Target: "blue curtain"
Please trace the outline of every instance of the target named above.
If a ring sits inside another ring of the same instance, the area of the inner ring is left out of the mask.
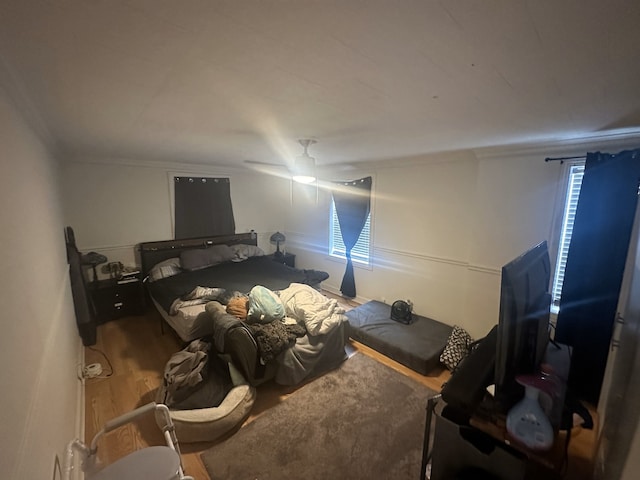
[[[366,177],[361,179],[347,182],[336,182],[337,186],[333,192],[333,198],[346,252],[347,263],[340,289],[344,296],[351,298],[357,297],[351,252],[358,240],[370,212],[370,195],[372,183],[372,177]]]
[[[597,152],[588,154],[577,208],[572,237],[568,254],[557,323],[556,340],[573,347],[569,384],[580,397],[597,405],[607,360],[609,348],[638,198],[640,171],[640,150],[622,152],[615,155]]]
[[[235,224],[230,194],[230,178],[174,177],[175,211],[175,239],[179,239],[217,235],[235,234]]]

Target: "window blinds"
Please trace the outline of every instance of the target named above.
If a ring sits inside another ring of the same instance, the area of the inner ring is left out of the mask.
[[[552,293],[553,297],[553,305],[558,306],[560,302],[567,258],[573,230],[573,226],[585,167],[583,163],[570,165],[566,199],[560,239]]]
[[[369,264],[370,258],[370,219],[371,215],[369,214],[357,242],[351,252],[351,256],[353,261]],[[346,250],[342,237],[341,231],[333,200],[332,199],[331,210],[330,241],[330,255],[345,258]]]

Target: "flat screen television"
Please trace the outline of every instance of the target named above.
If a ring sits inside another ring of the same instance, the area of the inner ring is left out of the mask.
[[[515,381],[516,374],[535,372],[543,359],[549,339],[549,320],[551,300],[550,289],[550,263],[547,244],[545,240],[502,267],[499,319],[498,324],[495,366],[495,389],[494,396],[498,410],[505,412],[523,396],[524,388]]]

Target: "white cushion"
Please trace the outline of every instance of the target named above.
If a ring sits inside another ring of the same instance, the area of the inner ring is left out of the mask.
[[[240,385],[231,389],[218,407],[187,410],[171,410],[170,415],[174,423],[177,437],[180,442],[200,442],[216,440],[225,434],[240,426],[248,416],[255,401],[256,395],[255,388],[249,385]]]

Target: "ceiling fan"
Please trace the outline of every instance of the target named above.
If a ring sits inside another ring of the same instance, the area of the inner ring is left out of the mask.
[[[287,168],[293,180],[300,183],[305,183],[307,184],[316,181],[316,167],[315,158],[310,156],[308,152],[309,146],[318,142],[312,139],[299,139],[298,142],[304,149],[303,153],[294,159],[293,166],[289,168],[282,164],[258,161],[246,160],[245,163],[264,168],[274,167],[280,169]]]

